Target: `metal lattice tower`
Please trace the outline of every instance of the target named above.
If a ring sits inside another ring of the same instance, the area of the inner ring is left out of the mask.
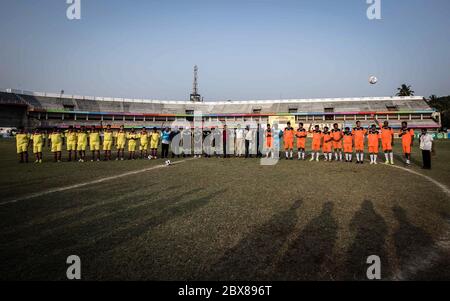
[[[201,97],[199,93],[198,92],[198,67],[196,64],[194,67],[194,72],[193,89],[192,93],[190,96],[190,100],[193,102],[201,102]]]
[[[196,64],[194,67],[194,75],[193,90],[193,94],[198,94],[198,67]]]

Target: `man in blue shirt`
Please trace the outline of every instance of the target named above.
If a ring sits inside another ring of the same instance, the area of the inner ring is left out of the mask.
[[[169,154],[170,135],[171,133],[169,128],[167,127],[162,131],[161,136],[162,154],[162,158],[168,158]]]

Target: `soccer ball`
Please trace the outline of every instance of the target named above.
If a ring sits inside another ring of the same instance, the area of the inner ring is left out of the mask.
[[[170,166],[172,164],[170,160],[166,160],[165,163],[166,166]]]
[[[369,83],[373,85],[377,83],[378,81],[377,77],[373,76],[372,75],[369,79]]]

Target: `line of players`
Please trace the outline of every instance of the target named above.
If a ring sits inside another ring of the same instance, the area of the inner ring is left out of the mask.
[[[319,161],[322,153],[325,161],[332,162],[334,153],[334,161],[344,161],[343,154],[346,162],[352,162],[354,151],[356,155],[356,164],[363,164],[366,140],[370,157],[370,164],[377,164],[378,153],[381,145],[387,164],[394,164],[393,148],[394,142],[394,131],[386,120],[383,124],[375,120],[379,125],[380,131],[374,123],[370,128],[362,128],[360,121],[356,121],[356,127],[351,130],[348,126],[342,131],[336,123],[331,130],[326,126],[322,132],[317,124],[314,128],[305,129],[300,122],[298,129],[294,130],[290,123],[281,133],[276,133],[269,124],[265,132],[265,139],[266,157],[274,156],[280,139],[283,139],[286,160],[294,158],[294,141],[296,137],[299,160],[306,160],[306,141],[309,132],[312,136],[310,161]],[[128,143],[128,160],[135,159],[138,140],[141,158],[157,159],[157,151],[161,141],[168,147],[170,138],[169,131],[158,132],[156,128],[149,132],[144,128],[138,133],[133,129],[127,133],[122,125],[118,132],[113,132],[109,124],[101,136],[98,128],[94,127],[89,133],[84,126],[77,130],[71,126],[65,134],[56,128],[48,135],[48,145],[51,149],[55,162],[61,162],[61,155],[64,141],[67,147],[68,161],[75,161],[84,162],[86,158],[86,151],[88,146],[92,154],[91,161],[100,161],[100,153],[101,145],[104,152],[104,160],[112,160],[113,143],[117,151],[116,160],[124,160],[125,147]],[[34,155],[37,163],[42,163],[42,152],[46,137],[37,129],[30,136],[22,130],[16,135],[17,151],[19,158],[19,162],[28,162],[28,148],[32,141]],[[406,164],[410,164],[411,152],[415,132],[407,127],[407,123],[403,122],[399,134],[402,139],[403,152],[406,160]],[[163,149],[162,156],[168,155],[168,149]],[[151,151],[148,157],[148,150],[149,146]]]
[[[319,161],[322,152],[325,161],[332,162],[334,152],[334,161],[343,161],[343,153],[345,156],[345,162],[352,162],[354,150],[356,152],[356,164],[364,164],[365,145],[367,139],[368,150],[370,157],[370,164],[377,164],[377,160],[380,148],[380,144],[385,156],[385,164],[389,164],[394,165],[394,156],[393,152],[394,140],[394,131],[389,125],[388,121],[381,123],[377,120],[375,120],[380,129],[374,124],[368,128],[361,127],[361,121],[356,121],[356,127],[351,130],[347,126],[343,131],[339,129],[338,124],[334,124],[331,130],[327,127],[324,127],[323,132],[317,124],[313,129],[311,125],[308,130],[303,127],[303,123],[300,123],[297,131],[288,123],[282,134],[286,160],[293,160],[294,152],[294,137],[297,141],[298,160],[306,160],[306,140],[308,133],[312,134],[311,155],[310,161]],[[402,147],[405,158],[405,163],[409,165],[411,158],[411,151],[414,139],[414,131],[408,127],[407,122],[402,122],[402,126],[399,132],[399,136],[402,141]],[[266,148],[268,149],[266,156],[274,156],[274,139],[275,135],[269,124],[265,133]]]
[[[98,128],[94,127],[88,132],[87,128],[83,126],[77,130],[70,126],[66,133],[55,127],[48,137],[37,128],[30,136],[21,129],[16,136],[16,145],[20,163],[28,162],[28,149],[32,142],[35,159],[35,163],[42,163],[43,156],[42,152],[47,138],[48,142],[48,146],[53,154],[55,162],[61,162],[63,145],[65,144],[68,154],[68,161],[73,161],[85,162],[86,158],[86,151],[88,147],[92,154],[91,161],[100,161],[100,150],[104,150],[104,160],[107,161],[112,159],[113,142],[117,152],[116,160],[124,160],[125,156],[125,146],[128,145],[129,160],[135,159],[138,141],[141,157],[152,159],[156,159],[158,147],[161,139],[161,135],[155,127],[150,133],[145,128],[138,133],[133,129],[129,132],[125,131],[124,126],[121,126],[118,132],[114,132],[109,124],[104,131],[102,137]],[[151,155],[148,157],[148,149],[150,145]]]

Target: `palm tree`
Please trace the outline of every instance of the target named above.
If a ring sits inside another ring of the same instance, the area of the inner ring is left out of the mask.
[[[433,95],[430,96],[428,100],[429,103],[433,103],[437,101],[438,97],[437,96],[433,94]]]
[[[414,96],[414,92],[415,93],[411,88],[411,86],[406,84],[402,84],[400,88],[396,89],[398,90],[397,96]]]

